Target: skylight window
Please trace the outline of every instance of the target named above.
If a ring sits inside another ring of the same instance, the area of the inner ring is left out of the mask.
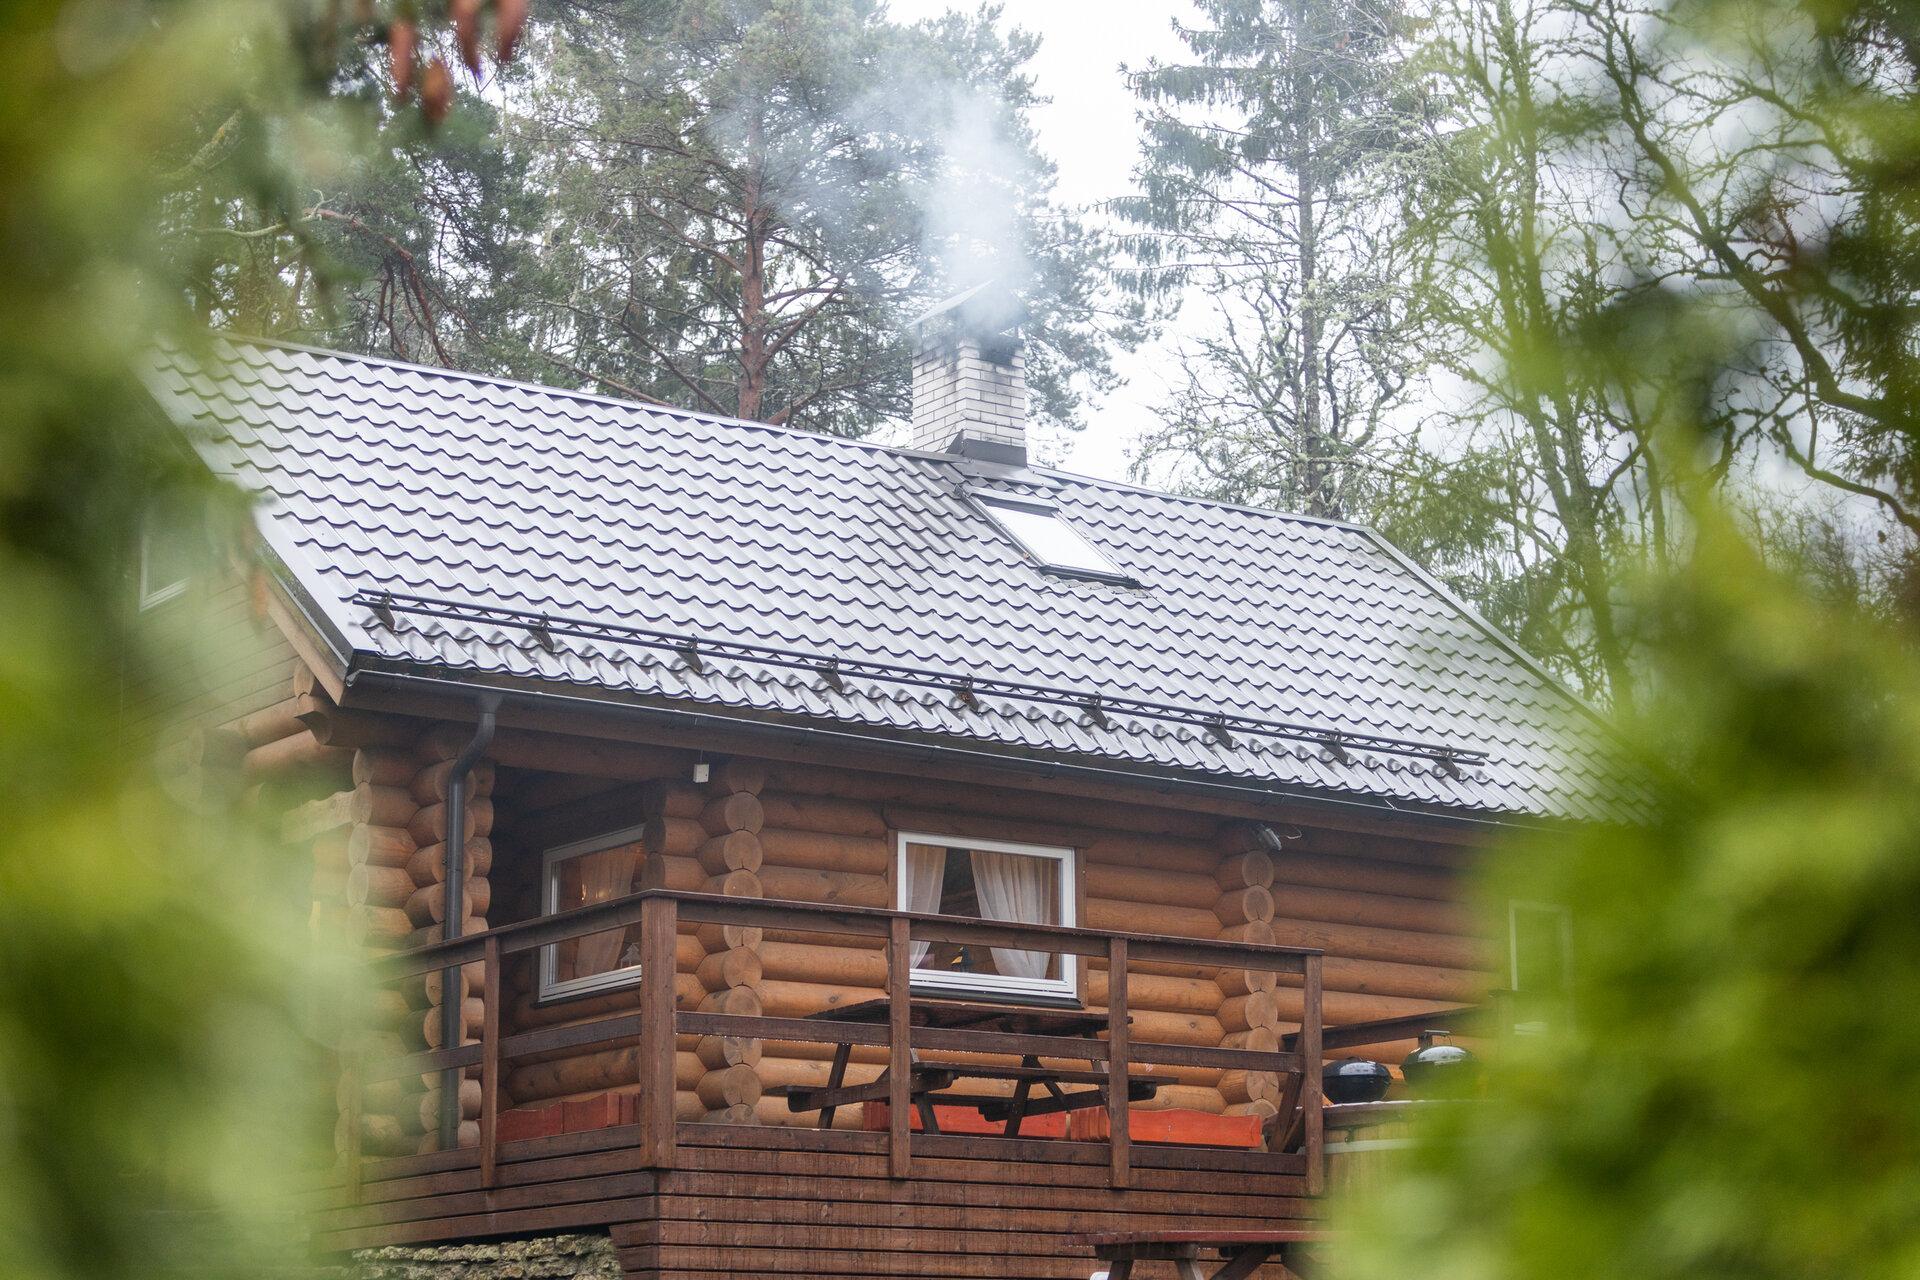
[[[986,511],[1016,543],[1050,571],[1127,583],[1133,580],[1063,519],[1057,510],[1045,502],[1004,495],[975,493],[976,497]]]

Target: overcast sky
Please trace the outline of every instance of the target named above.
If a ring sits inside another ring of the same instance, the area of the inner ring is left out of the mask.
[[[1152,57],[1177,58],[1183,47],[1171,28],[1174,17],[1191,15],[1190,5],[1180,0],[1024,0],[1008,5],[1003,21],[1041,36],[1041,50],[1030,65],[1040,94],[1052,101],[1035,115],[1041,144],[1059,167],[1059,199],[1068,204],[1090,204],[1126,192],[1137,153],[1135,102],[1120,73],[1121,63],[1139,67]],[[1127,478],[1128,449],[1149,419],[1151,406],[1165,390],[1152,371],[1166,363],[1144,350],[1124,361],[1127,383],[1092,408],[1087,427],[1062,465],[1071,470],[1114,479]],[[897,19],[912,21],[974,6],[945,0],[890,0],[889,9]]]

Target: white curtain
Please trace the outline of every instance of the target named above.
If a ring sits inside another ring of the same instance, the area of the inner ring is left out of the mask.
[[[1051,859],[975,850],[969,851],[982,917],[999,922],[1034,924],[1056,924],[1057,862]],[[1005,977],[1046,978],[1050,960],[1050,952],[992,948],[997,970]]]
[[[594,904],[630,893],[639,846],[630,844],[580,857],[577,861],[582,891],[582,905]],[[611,971],[618,962],[625,938],[624,930],[611,930],[580,937],[576,942],[574,977],[584,977]]]
[[[905,875],[906,911],[923,914],[938,914],[941,905],[947,855],[946,847],[910,843],[907,847]],[[909,950],[910,967],[918,967],[932,945],[926,941],[912,941]]]

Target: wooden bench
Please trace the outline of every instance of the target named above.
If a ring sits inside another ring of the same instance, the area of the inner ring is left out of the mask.
[[[1180,1280],[1244,1280],[1271,1259],[1288,1265],[1293,1246],[1323,1242],[1328,1234],[1320,1227],[1239,1231],[1174,1230],[1170,1231],[1097,1233],[1080,1237],[1080,1242],[1092,1248],[1096,1258],[1108,1264],[1108,1280],[1130,1280],[1136,1261],[1171,1261]],[[1209,1277],[1200,1268],[1199,1259],[1202,1252],[1217,1252],[1224,1261]]]

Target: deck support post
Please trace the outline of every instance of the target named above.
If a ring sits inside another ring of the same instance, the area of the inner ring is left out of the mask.
[[[481,1187],[490,1194],[495,1185],[497,1166],[497,1140],[500,1082],[500,1043],[501,955],[498,937],[490,934],[486,939],[483,960],[482,998],[484,1003],[481,1043],[481,1107],[479,1121],[479,1142]]]
[[[1301,1067],[1299,1099],[1304,1125],[1304,1143],[1308,1195],[1323,1195],[1326,1175],[1324,1152],[1322,1101],[1322,1035],[1323,957],[1315,952],[1303,957],[1303,1012],[1298,1044]]]
[[[912,1069],[911,1040],[911,997],[910,984],[911,930],[910,921],[899,915],[888,920],[887,962],[888,968],[889,1059],[888,1082],[889,1118],[889,1174],[895,1178],[907,1178],[910,1172],[910,1089]]]
[[[678,901],[668,894],[645,898],[641,910],[642,962],[639,1059],[641,1123],[640,1166],[665,1169],[675,1164],[675,983],[676,963],[675,948],[678,925]]]
[[[1128,958],[1127,939],[1115,935],[1108,942],[1108,1066],[1107,1098],[1110,1136],[1110,1186],[1118,1190],[1127,1187],[1131,1181],[1128,1068],[1130,1029],[1128,1006]]]

